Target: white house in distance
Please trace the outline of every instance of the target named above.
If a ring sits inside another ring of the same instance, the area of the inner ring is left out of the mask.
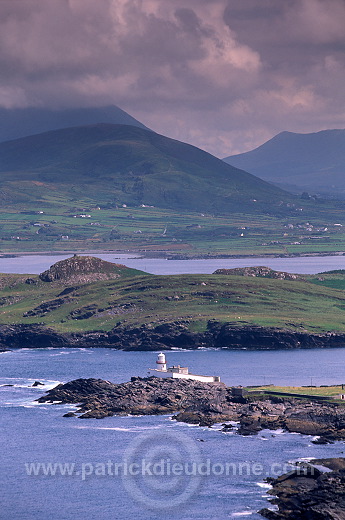
[[[207,376],[192,374],[190,374],[187,367],[181,367],[180,365],[168,367],[166,361],[165,354],[159,352],[156,363],[157,368],[148,370],[149,375],[164,378],[188,379],[200,381],[209,383],[220,382],[220,376]]]

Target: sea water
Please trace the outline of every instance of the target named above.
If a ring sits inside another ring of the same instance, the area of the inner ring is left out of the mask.
[[[117,382],[128,381],[132,375],[146,376],[146,369],[154,364],[156,354],[144,352],[123,352],[110,349],[21,349],[0,355],[1,491],[0,519],[37,520],[43,518],[58,520],[131,519],[137,517],[146,520],[176,517],[195,520],[246,517],[259,520],[258,509],[268,506],[265,477],[278,475],[286,469],[284,465],[301,458],[343,456],[344,443],[323,446],[313,445],[311,437],[279,431],[264,431],[255,436],[246,437],[220,431],[222,425],[206,428],[175,422],[170,416],[110,417],[99,420],[62,417],[67,412],[75,410],[74,405],[38,404],[35,400],[57,384],[81,377],[95,377]],[[341,383],[345,366],[345,349],[327,350],[307,350],[264,352],[238,351],[167,352],[168,362],[186,364],[193,372],[220,375],[227,384],[262,384],[263,380],[286,384],[308,384],[311,376],[314,384]],[[131,463],[138,474],[124,474],[125,465]],[[173,463],[180,463],[180,472],[170,473]],[[146,464],[153,460],[156,464],[155,470]],[[72,474],[62,474],[59,468],[67,469]],[[38,379],[44,386],[31,386]],[[55,474],[48,472],[49,468],[55,468]]]
[[[190,260],[170,260],[163,258],[142,258],[138,255],[128,254],[93,252],[92,255],[107,261],[124,264],[129,267],[158,275],[179,274],[212,274],[216,269],[225,268],[232,268],[248,266],[267,266],[275,270],[305,274],[314,274],[326,271],[345,268],[345,256],[341,254],[329,256],[296,257],[290,258],[270,258],[266,257],[244,258],[226,258]],[[0,272],[7,273],[24,273],[39,274],[55,263],[72,256],[71,254],[39,254],[19,255],[12,258],[6,257],[0,257]]]

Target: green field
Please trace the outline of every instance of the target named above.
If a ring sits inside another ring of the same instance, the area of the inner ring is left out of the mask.
[[[290,394],[302,394],[306,396],[313,396],[334,397],[340,394],[345,393],[344,385],[323,386],[319,387],[315,386],[289,387],[277,386],[273,385],[265,386],[259,387],[255,387],[255,391],[272,391],[281,393],[282,395],[287,393]],[[250,391],[254,388],[249,387]]]
[[[345,251],[345,216],[337,215],[337,221],[326,212],[305,221],[300,216],[282,217],[266,215],[245,215],[238,213],[228,216],[175,211],[164,209],[144,207],[101,207],[82,200],[78,205],[63,200],[48,203],[42,201],[29,204],[15,204],[8,208],[0,207],[0,252],[43,251],[83,251],[92,250],[123,251],[190,256],[209,256],[246,255],[251,256],[274,255],[294,255]]]

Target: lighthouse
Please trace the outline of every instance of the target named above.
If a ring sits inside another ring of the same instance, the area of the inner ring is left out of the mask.
[[[165,355],[164,353],[159,353],[158,356],[156,363],[157,365],[157,370],[164,372],[168,371],[167,370],[167,367]]]
[[[157,357],[156,365],[156,369],[148,369],[148,375],[163,378],[186,379],[196,380],[198,381],[210,383],[220,383],[220,376],[210,376],[198,375],[189,373],[188,367],[182,367],[179,365],[174,365],[168,368],[167,367],[166,359],[165,354],[159,353]]]

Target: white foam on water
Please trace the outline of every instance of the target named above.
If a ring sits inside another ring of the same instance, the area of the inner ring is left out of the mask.
[[[276,429],[278,430],[270,430],[270,433],[276,435],[281,435],[287,433],[286,430],[280,429]]]
[[[108,430],[112,431],[131,432],[136,432],[139,431],[133,428],[129,428],[113,427],[84,427],[76,426],[73,428],[78,429],[97,430]]]
[[[7,407],[18,407],[33,408],[38,406],[47,405],[47,403],[39,403],[36,401],[39,396],[55,387],[62,382],[54,380],[49,380],[38,377],[34,379],[20,378],[0,378],[0,393],[0,406]],[[43,383],[43,385],[33,386],[36,380]]]
[[[256,511],[240,511],[242,512],[238,512],[232,513],[231,517],[237,517],[250,516]]]
[[[27,388],[40,389],[45,390],[53,388],[57,385],[64,382],[57,380],[50,380],[38,377],[36,378],[20,378],[0,377],[0,387],[10,385],[14,385],[11,387],[23,388]],[[33,387],[33,384],[37,381],[44,384]]]
[[[273,487],[270,484],[262,482],[258,482],[255,484],[261,488],[267,489],[271,489]]]
[[[75,350],[68,349],[55,353],[48,355],[51,357],[55,357],[64,355],[75,354],[80,352],[80,350]]]
[[[161,429],[162,426],[140,426],[127,428],[125,427],[111,427],[95,426],[89,425],[91,426],[81,426],[77,425],[73,427],[76,429],[98,430],[104,430],[128,432],[132,432],[136,433],[145,431],[150,430],[154,430]]]

